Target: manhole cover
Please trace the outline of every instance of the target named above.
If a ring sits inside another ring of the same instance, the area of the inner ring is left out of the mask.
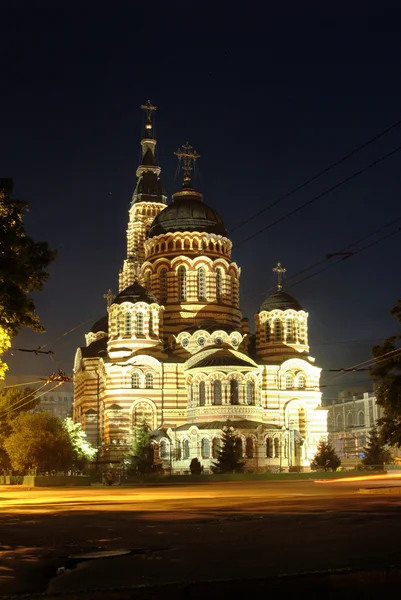
[[[117,550],[108,550],[104,551],[90,552],[79,554],[69,556],[70,559],[99,559],[113,557],[126,555],[131,553],[132,551],[128,549],[119,549]]]

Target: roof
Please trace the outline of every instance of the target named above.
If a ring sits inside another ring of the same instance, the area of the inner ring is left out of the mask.
[[[277,425],[255,421],[240,419],[242,420],[233,420],[215,421],[196,423],[187,423],[175,428],[174,427],[174,431],[184,431],[189,429],[194,426],[201,430],[214,430],[218,429],[222,430],[229,425],[235,429],[242,430],[255,430],[257,427],[262,426],[266,429],[275,429],[280,431],[281,427]]]
[[[151,294],[141,285],[137,281],[119,293],[113,301],[112,304],[121,304],[124,302],[129,302],[133,304],[140,302],[144,302],[148,304],[157,303],[157,299]]]
[[[298,311],[303,310],[302,307],[297,300],[285,292],[279,290],[273,294],[268,297],[262,304],[259,312],[265,311],[293,309]]]
[[[165,203],[163,186],[159,177],[158,174],[151,171],[144,171],[138,180],[133,196],[133,202],[150,202]],[[142,164],[146,166],[153,164],[153,157],[152,153],[148,150],[144,157]]]
[[[106,334],[108,331],[108,315],[105,315],[100,319],[94,323],[94,324],[90,330],[91,333],[105,332]]]
[[[102,358],[107,357],[107,337],[104,337],[91,343],[89,346],[81,347],[82,358]]]
[[[242,353],[235,350],[229,349],[229,345],[225,343],[225,347],[213,346],[209,346],[204,349],[190,358],[190,366],[187,367],[188,370],[196,368],[217,367],[237,366],[249,368],[257,368],[257,366],[251,358]],[[197,354],[200,355],[197,360]]]
[[[202,196],[191,187],[185,188],[185,184],[180,192],[174,195],[173,203],[156,216],[149,231],[149,237],[152,237],[169,232],[182,232],[186,231],[190,232],[194,231],[212,233],[219,235],[226,236],[227,232],[222,218],[214,209],[205,204],[202,200]]]

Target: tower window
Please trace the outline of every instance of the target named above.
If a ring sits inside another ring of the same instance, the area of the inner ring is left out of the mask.
[[[291,374],[288,374],[286,377],[286,389],[293,389],[294,386],[292,385],[294,384],[293,377]]]
[[[265,340],[266,342],[270,342],[271,338],[271,330],[270,321],[266,321],[265,326]]]
[[[238,383],[235,379],[231,379],[230,384],[230,403],[233,405],[238,405],[239,403]]]
[[[275,319],[274,324],[274,331],[275,341],[282,341],[283,335],[283,330],[282,323],[280,319]]]
[[[236,294],[235,279],[233,275],[231,277],[231,294],[232,304],[236,305]]]
[[[153,387],[153,374],[151,373],[147,373],[146,376],[145,380],[145,384],[147,389],[152,389]]]
[[[223,288],[222,271],[219,267],[216,271],[216,296],[217,300],[221,300],[223,295]]]
[[[286,341],[289,342],[293,342],[295,341],[294,336],[294,326],[293,319],[287,319],[286,322]]]
[[[216,405],[221,405],[222,403],[222,385],[220,380],[215,380],[213,384],[213,404]]]
[[[298,376],[298,388],[303,389],[305,388],[305,376],[302,374]]]
[[[199,384],[199,406],[204,406],[205,404],[205,382],[203,381],[202,380]]]
[[[144,331],[144,316],[142,312],[138,312],[136,318],[136,335],[138,336],[143,335]]]
[[[132,331],[132,321],[131,314],[127,312],[126,314],[125,312],[124,327],[124,335],[129,336],[131,335]]]
[[[200,267],[197,272],[197,284],[198,300],[205,300],[206,298],[206,275],[204,267]]]
[[[154,334],[153,317],[153,313],[150,309],[149,316],[149,336],[153,336]]]
[[[187,293],[186,286],[186,271],[185,267],[181,266],[178,270],[178,290],[179,300],[184,301],[186,300]]]
[[[167,299],[167,290],[168,292],[167,283],[167,270],[168,269],[164,268],[160,271],[160,300],[163,304]]]
[[[251,381],[247,381],[246,390],[247,400],[247,404],[250,405],[254,405],[255,401],[254,400],[254,383]]]
[[[120,314],[117,314],[116,319],[116,334],[118,338],[121,334],[121,318]]]
[[[131,376],[131,388],[134,389],[138,389],[139,387],[139,377],[138,373],[133,373]]]

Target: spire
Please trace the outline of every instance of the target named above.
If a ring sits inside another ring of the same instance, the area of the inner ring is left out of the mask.
[[[276,273],[277,279],[277,289],[279,292],[282,288],[282,277],[285,272],[286,272],[286,269],[282,267],[280,262],[278,262],[276,266],[271,270]]]
[[[146,114],[145,134],[145,138],[153,138],[153,127],[152,118],[153,114],[157,109],[157,107],[153,105],[152,104],[150,100],[147,100],[145,104],[141,105],[141,107],[140,107]]]
[[[200,156],[188,142],[180,148],[174,153],[178,158],[179,164],[184,172],[184,180],[182,186],[181,191],[172,195],[174,200],[184,197],[190,196],[200,200],[202,199],[202,194],[195,191],[191,182],[190,172],[194,170],[194,166],[196,161]]]

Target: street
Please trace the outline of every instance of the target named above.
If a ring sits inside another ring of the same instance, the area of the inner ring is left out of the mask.
[[[399,485],[399,481],[386,482],[380,481],[320,483],[309,481],[253,481],[136,487],[101,487],[65,489],[0,487],[1,537],[0,589],[2,593],[61,592],[159,583],[257,577],[344,568],[375,569],[401,563],[400,536],[401,495],[359,492],[360,488],[379,488],[389,485]],[[87,551],[130,549],[127,556],[80,561],[67,558]]]

